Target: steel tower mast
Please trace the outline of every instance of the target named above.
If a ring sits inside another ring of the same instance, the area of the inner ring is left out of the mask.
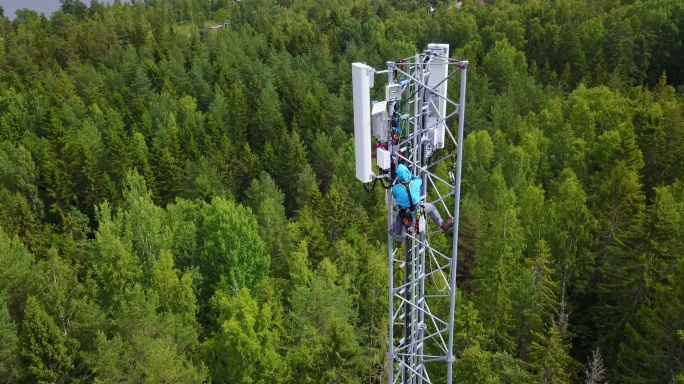
[[[462,147],[463,139],[467,62],[449,59],[449,46],[444,44],[429,44],[427,50],[410,58],[387,62],[387,69],[378,71],[362,63],[352,63],[352,71],[355,123],[356,169],[357,178],[364,183],[382,181],[389,184],[394,182],[396,164],[403,164],[423,180],[422,201],[433,203],[440,211],[454,217],[453,236],[448,242],[436,241],[436,236],[445,236],[441,229],[426,221],[424,215],[419,218],[413,232],[408,234],[403,250],[395,248],[394,238],[388,234],[389,299],[389,319],[388,382],[419,384],[438,382],[452,383],[454,356],[454,324],[456,301],[456,284],[457,248],[460,196]],[[373,87],[375,74],[387,74],[388,80],[385,89],[385,100],[371,104],[369,88]],[[447,89],[449,81],[460,73],[460,90],[458,103],[448,98]],[[396,216],[395,201],[387,189],[389,231]],[[374,147],[378,172],[372,172],[371,130],[378,143]],[[437,165],[450,160],[454,166],[445,174],[437,175]],[[455,122],[458,115],[456,138],[447,124]]]

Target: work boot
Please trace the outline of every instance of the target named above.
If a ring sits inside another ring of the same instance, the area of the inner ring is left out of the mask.
[[[453,226],[453,217],[452,219],[451,217],[446,220],[444,220],[441,226],[440,226],[443,231],[446,232]]]
[[[395,241],[395,248],[399,249],[400,248],[402,247],[403,242],[399,241]]]

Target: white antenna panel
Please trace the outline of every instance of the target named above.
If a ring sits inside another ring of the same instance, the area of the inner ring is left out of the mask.
[[[376,149],[376,154],[377,164],[380,169],[385,170],[389,170],[391,166],[391,156],[389,151],[385,149],[379,148]]]
[[[446,115],[447,99],[447,81],[444,81],[448,74],[449,44],[429,44],[428,49],[439,56],[431,59],[430,66],[430,70],[431,74],[428,81],[428,86],[436,90],[439,96],[435,95],[432,99],[437,110],[432,112],[428,120],[428,127],[434,126],[438,121],[442,120],[435,128],[433,136],[431,134],[433,147],[437,149],[444,147],[444,139],[446,123],[443,119]],[[435,87],[438,83],[439,86]]]
[[[371,141],[371,120],[370,89],[375,71],[370,66],[360,63],[352,63],[353,102],[354,116],[354,133],[355,147],[356,169],[356,177],[363,183],[367,183],[372,181],[374,175],[371,169],[372,164]]]
[[[371,119],[372,124],[371,124],[373,136],[382,141],[387,141],[389,133],[388,127],[389,123],[388,120],[387,105],[387,101],[381,101],[373,104],[372,108]]]

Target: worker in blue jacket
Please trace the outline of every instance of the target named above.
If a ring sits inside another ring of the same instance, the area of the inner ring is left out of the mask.
[[[432,203],[421,203],[422,179],[412,174],[405,165],[401,164],[396,167],[397,182],[392,188],[392,194],[396,202],[397,214],[392,232],[395,237],[397,248],[401,247],[406,237],[406,217],[415,217],[416,213],[421,209],[431,218],[433,222],[445,232],[453,226],[453,217],[444,221],[436,208]]]

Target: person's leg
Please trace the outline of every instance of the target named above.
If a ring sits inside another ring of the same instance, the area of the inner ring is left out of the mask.
[[[443,223],[443,220],[439,212],[434,205],[435,204],[429,203],[424,203],[423,206],[426,215],[428,215],[436,225],[441,227]]]
[[[446,219],[448,220],[443,220],[439,212],[435,206],[431,203],[424,203],[423,206],[426,215],[428,215],[435,224],[445,231],[447,231],[453,224],[453,218]]]
[[[395,238],[396,244],[395,244],[397,248],[401,247],[401,244],[405,241],[406,237],[406,235],[404,225],[402,220],[397,213],[395,217],[395,219],[393,229],[393,235]]]

